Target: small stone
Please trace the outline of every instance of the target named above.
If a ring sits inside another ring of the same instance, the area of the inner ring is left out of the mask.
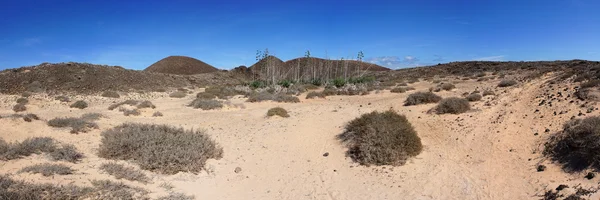
[[[235,173],[239,173],[243,170],[239,167],[236,167],[234,171]]]
[[[323,154],[323,157],[325,157],[329,156],[329,153],[327,152]]]
[[[544,171],[546,168],[546,166],[544,165],[538,165],[537,167],[537,171],[540,172]]]
[[[589,180],[590,180],[594,178],[595,177],[595,173],[591,172],[590,172],[584,177]]]

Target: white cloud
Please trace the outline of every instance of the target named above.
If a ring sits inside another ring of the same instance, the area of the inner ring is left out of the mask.
[[[475,58],[472,60],[481,61],[503,61],[505,56],[504,55],[500,55],[498,56],[491,56],[485,57]]]

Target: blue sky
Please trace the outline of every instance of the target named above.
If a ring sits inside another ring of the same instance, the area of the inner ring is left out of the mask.
[[[199,59],[219,68],[228,69],[241,65],[252,65],[255,61],[256,50],[268,48],[271,53],[284,60],[303,56],[307,49],[314,57],[355,58],[359,50],[364,52],[365,60],[393,68],[399,68],[469,60],[517,61],[524,60],[560,60],[577,59],[600,60],[600,1],[596,0],[459,0],[453,1],[437,0],[385,1],[316,1],[312,0],[296,1],[185,1],[181,0],[161,1],[70,0],[0,0],[0,69],[34,65],[44,62],[87,62],[97,64],[118,65],[132,69],[142,69],[169,55],[184,55]]]

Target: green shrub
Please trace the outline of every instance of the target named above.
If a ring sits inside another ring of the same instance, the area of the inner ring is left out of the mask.
[[[475,93],[468,95],[466,98],[467,100],[471,102],[478,101],[482,99],[482,96],[480,94]]]
[[[321,98],[326,98],[326,95],[322,92],[320,92],[312,91],[308,93],[306,97],[306,99]]]
[[[112,98],[120,98],[120,96],[117,92],[111,91],[106,91],[104,92],[103,92],[101,96],[103,97]]]
[[[171,93],[169,96],[169,97],[174,98],[183,98],[187,96],[187,93],[182,91],[178,91]]]
[[[20,170],[19,169],[19,173],[25,173],[42,174],[43,176],[62,175],[66,175],[73,174],[74,170],[70,168],[70,167],[63,164],[57,164],[43,163],[25,167]]]
[[[441,84],[440,88],[442,88],[444,90],[449,91],[455,88],[455,85],[454,85],[450,83],[445,83]]]
[[[512,86],[517,84],[517,81],[513,80],[501,80],[499,84],[498,83],[498,87],[507,87]]]
[[[167,174],[174,174],[180,172],[192,172],[196,173],[203,169],[207,159],[221,159],[223,152],[222,148],[206,134],[198,130],[186,130],[164,125],[144,124],[126,123],[103,132],[101,142],[99,149],[99,156],[106,159],[131,160],[139,165],[142,169]]]
[[[429,92],[415,92],[417,93],[410,94],[405,101],[404,105],[406,106],[417,105],[422,104],[435,103],[439,102],[442,98],[439,96],[433,93]]]
[[[22,112],[27,110],[26,106],[25,105],[25,104],[18,103],[14,106],[13,107],[13,111],[16,112]]]
[[[317,86],[321,86],[323,85],[323,81],[320,79],[313,79],[312,81],[311,79],[311,84]]]
[[[208,100],[206,99],[202,99],[196,98],[198,99],[193,100],[188,106],[192,107],[196,109],[201,108],[199,109],[206,110],[219,109],[223,107],[223,106],[222,102],[217,100],[212,99]]]
[[[84,109],[88,107],[88,103],[82,100],[78,100],[80,101],[77,101],[69,106],[71,107],[69,108],[75,108]]]
[[[600,170],[600,117],[596,116],[581,119],[577,119],[566,122],[563,127],[563,130],[552,135],[545,144],[544,155],[549,157],[554,161],[560,164],[565,171],[570,172],[580,172],[589,169],[596,170]]]
[[[109,163],[105,163],[101,165],[99,169],[113,176],[118,179],[125,179],[131,181],[136,181],[144,183],[148,183],[151,179],[143,173],[143,172],[132,167],[127,167],[121,164],[115,163],[116,162],[111,162]]]
[[[275,107],[268,110],[267,115],[267,116],[271,117],[270,116],[278,115],[278,116],[286,118],[289,117],[288,111],[283,108],[279,107]]]
[[[249,84],[250,88],[255,89],[259,88],[263,88],[267,86],[266,85],[263,81],[257,81],[259,80],[255,81],[254,81]]]
[[[346,82],[343,78],[337,78],[333,80],[333,85],[338,88],[345,86]]]
[[[288,88],[293,84],[292,81],[287,80],[283,80],[281,81],[277,84],[285,88]]]
[[[25,104],[29,103],[29,100],[26,98],[20,97],[22,98],[19,98],[15,101],[19,104]]]
[[[448,113],[453,114],[458,114],[466,112],[471,109],[470,108],[470,104],[466,99],[454,97],[449,97],[451,98],[446,98],[442,100],[441,101],[435,109],[438,114],[444,114]]]
[[[395,93],[404,93],[408,90],[406,88],[402,87],[399,87],[395,88],[391,90],[390,91],[390,92]]]
[[[422,146],[421,141],[411,124],[404,116],[390,110],[382,113],[376,111],[362,115],[362,116],[351,121],[346,125],[345,130],[342,134],[338,135],[338,139],[342,141],[348,149],[347,156],[351,157],[354,161],[364,165],[403,165],[408,158],[418,155],[422,150]]]

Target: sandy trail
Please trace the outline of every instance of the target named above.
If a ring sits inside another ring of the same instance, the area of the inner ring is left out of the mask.
[[[597,180],[584,180],[580,174],[564,174],[559,167],[544,160],[539,153],[540,145],[549,133],[545,133],[546,128],[554,132],[580,108],[567,102],[558,102],[551,108],[539,108],[540,112],[534,113],[537,108],[537,99],[546,89],[541,89],[548,77],[509,88],[496,88],[497,81],[483,82],[461,81],[453,91],[444,91],[437,93],[444,97],[459,96],[463,93],[485,88],[495,88],[496,96],[487,96],[481,101],[472,103],[473,111],[458,115],[434,115],[426,112],[436,105],[432,104],[404,107],[403,102],[412,91],[401,94],[385,92],[363,96],[334,96],[323,99],[306,100],[301,96],[302,103],[291,104],[267,102],[261,103],[244,103],[246,108],[229,108],[213,111],[195,110],[185,106],[193,98],[174,99],[162,94],[130,94],[129,98],[151,100],[158,108],[145,110],[142,116],[127,117],[119,112],[105,109],[115,100],[98,97],[78,97],[89,100],[91,106],[85,110],[71,109],[65,104],[40,95],[34,96],[29,109],[47,121],[55,117],[76,116],[90,112],[98,112],[108,116],[99,121],[100,129],[77,135],[69,134],[68,130],[48,127],[44,121],[25,122],[15,119],[0,119],[2,138],[8,141],[22,140],[28,137],[49,136],[62,142],[74,144],[87,156],[81,163],[69,165],[78,170],[77,174],[50,178],[39,175],[16,174],[20,179],[31,180],[43,179],[47,182],[87,184],[90,179],[116,179],[96,169],[107,160],[96,157],[101,132],[124,122],[158,123],[205,130],[224,148],[224,158],[207,163],[208,171],[199,174],[181,173],[174,175],[161,175],[147,172],[154,180],[148,185],[122,180],[126,183],[143,187],[154,192],[153,197],[166,194],[166,190],[160,187],[160,183],[171,183],[177,191],[194,195],[199,199],[315,199],[332,200],[355,199],[535,199],[546,190],[561,184],[597,185]],[[391,108],[406,116],[416,129],[425,147],[423,152],[403,166],[360,166],[345,157],[345,150],[334,136],[342,133],[345,123],[361,115],[375,110],[384,111]],[[0,163],[0,174],[14,174],[24,166],[48,161],[42,156],[32,156],[27,158]],[[0,95],[0,115],[13,114],[10,109],[17,96]],[[279,105],[290,112],[291,118],[265,118],[266,110]],[[434,84],[420,82],[413,85],[419,91],[426,90]],[[545,172],[536,172],[536,165],[543,163],[549,167]],[[552,116],[555,110],[571,110],[567,115]],[[150,117],[154,111],[161,111],[165,117]],[[244,98],[233,98],[232,103],[243,103]],[[235,167],[240,167],[243,171],[235,173]]]

